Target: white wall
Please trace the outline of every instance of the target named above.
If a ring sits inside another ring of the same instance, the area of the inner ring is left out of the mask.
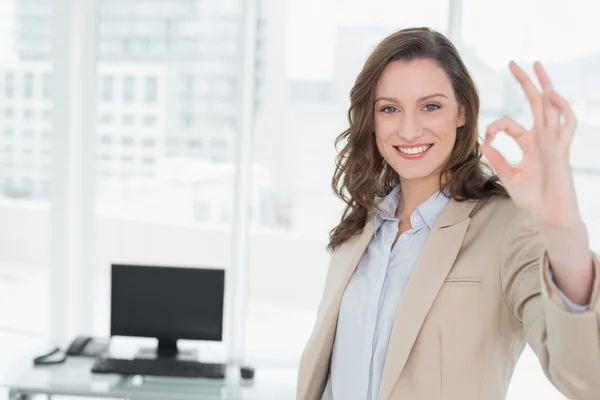
[[[100,216],[97,221],[96,265],[98,279],[107,278],[110,264],[115,262],[224,267],[229,266],[231,251],[230,233],[224,226],[192,224],[172,225],[104,217]],[[275,303],[279,306],[316,310],[330,257],[326,250],[326,235],[322,235],[317,239],[283,232],[253,229],[250,244],[248,283],[249,297],[254,302]],[[44,272],[48,266],[49,244],[49,207],[43,203],[1,200],[0,205],[0,266],[17,268],[22,272]]]
[[[47,203],[36,201],[14,200],[0,200],[0,265],[15,266],[15,268],[38,269],[44,268],[48,265],[50,252],[49,242],[50,243],[49,216]]]

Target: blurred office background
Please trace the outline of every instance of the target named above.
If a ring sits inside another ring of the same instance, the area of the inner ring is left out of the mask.
[[[431,0],[425,3],[401,0],[218,0],[0,0],[0,376],[30,351],[51,340],[68,340],[78,334],[109,335],[109,267],[112,262],[228,268],[235,281],[226,294],[237,298],[227,308],[228,341],[208,344],[216,352],[243,358],[259,369],[290,371],[289,383],[313,324],[329,259],[325,249],[329,231],[339,219],[342,207],[329,188],[335,156],[333,140],[346,126],[349,88],[369,52],[387,34],[404,27],[426,25],[445,33],[456,43],[479,86],[482,98],[481,125],[507,114],[529,124],[529,105],[505,67],[511,58],[523,63],[530,72],[533,60],[544,61],[557,89],[572,103],[579,121],[572,159],[581,209],[589,228],[593,250],[600,251],[600,114],[600,43],[588,39],[600,36],[592,1],[507,0],[503,1]],[[532,353],[527,349],[516,371],[509,398],[563,399],[547,382]],[[248,241],[243,263],[236,263],[236,212],[238,205],[248,205]],[[236,166],[247,165],[248,191],[236,191]],[[502,137],[497,142],[506,156],[518,161],[518,146]]]

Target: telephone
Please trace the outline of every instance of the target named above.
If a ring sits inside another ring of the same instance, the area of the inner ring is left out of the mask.
[[[66,353],[67,356],[79,356],[84,355],[84,352],[88,344],[93,341],[93,337],[83,336],[78,336],[72,341],[67,350]]]
[[[105,339],[97,339],[87,336],[78,336],[71,342],[64,354],[61,349],[57,347],[48,353],[34,358],[34,365],[48,365],[59,364],[65,362],[67,357],[74,356],[97,357],[105,353],[108,349],[109,342]]]
[[[97,357],[102,355],[108,350],[109,344],[109,339],[100,339],[88,336],[77,336],[71,343],[68,347],[66,353],[67,356],[74,356]]]

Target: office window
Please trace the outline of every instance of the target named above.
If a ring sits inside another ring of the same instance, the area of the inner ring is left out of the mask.
[[[43,75],[43,84],[42,88],[43,94],[42,94],[44,99],[50,99],[52,94],[51,91],[51,76],[48,72]]]
[[[134,77],[130,76],[127,76],[123,78],[123,101],[127,103],[131,103],[134,101],[134,97],[135,83]]]
[[[112,126],[99,126],[97,130],[103,134],[113,133],[108,128],[120,126],[111,145],[100,146],[99,157],[103,154],[113,158],[103,161],[96,174],[96,213],[99,219],[108,212],[116,230],[111,233],[102,232],[103,242],[97,244],[98,272],[97,293],[104,293],[109,281],[108,267],[111,259],[122,258],[167,264],[206,265],[214,262],[217,267],[227,267],[228,247],[231,240],[223,230],[228,228],[221,215],[232,211],[233,205],[233,148],[220,151],[224,163],[218,164],[210,161],[212,149],[207,142],[202,154],[190,146],[190,136],[227,137],[227,141],[235,141],[236,132],[223,125],[214,124],[199,112],[199,104],[212,103],[214,95],[210,89],[211,76],[204,76],[204,84],[197,83],[204,67],[230,79],[236,92],[239,84],[239,58],[223,61],[203,53],[203,43],[217,41],[219,25],[240,25],[241,1],[232,14],[224,14],[224,2],[217,0],[205,0],[201,12],[195,12],[192,7],[184,6],[186,13],[180,13],[181,4],[194,1],[166,1],[140,2],[141,11],[133,3],[123,6],[101,2],[101,13],[110,13],[115,26],[100,28],[107,36],[99,38],[99,53],[123,60],[123,68],[113,62],[110,67],[116,79],[115,98],[126,103],[122,110],[106,110],[106,104],[100,105],[98,113],[115,113],[117,119]],[[94,328],[97,336],[106,336],[109,319],[109,307],[107,298],[97,296],[96,301],[100,310]],[[209,229],[198,225],[193,206],[199,201],[210,201],[212,206],[205,222],[214,225]],[[185,24],[203,32],[202,37],[179,32],[179,24]],[[209,254],[193,250],[199,241],[210,249]],[[124,114],[132,115],[134,124],[125,127]],[[126,238],[131,245],[126,248],[113,244]],[[238,32],[232,36],[232,41],[243,40]],[[238,102],[233,98],[231,108],[238,107]],[[196,239],[188,241],[190,232]],[[108,38],[109,31],[116,32]]]
[[[4,114],[6,119],[12,119],[14,115],[14,110],[11,108],[7,108],[6,110],[5,108]]]
[[[26,178],[22,180],[22,186],[25,193],[31,194],[33,186],[33,182],[32,179],[28,178]]]
[[[227,145],[224,141],[220,140],[214,140],[216,141],[212,141],[211,146],[217,151],[222,151],[226,149]]]
[[[110,1],[102,4],[102,7],[100,7],[100,15],[105,16],[117,17],[130,16],[134,13],[134,4],[130,2],[118,2]],[[106,32],[115,32],[123,33],[128,32],[125,26],[119,30],[115,30],[115,25],[110,25]]]
[[[151,115],[148,115],[144,117],[144,126],[148,127],[152,127],[156,125],[157,125],[157,119],[156,117]]]
[[[214,80],[209,77],[199,76],[194,80],[194,94],[198,96],[203,96],[204,99],[211,99],[214,97],[214,93],[210,93],[210,89],[211,85]]]
[[[196,202],[194,206],[194,219],[197,221],[202,222],[206,221],[210,219],[210,204],[206,202]]]
[[[198,49],[198,44],[196,40],[179,40],[173,42],[171,47],[174,52],[182,54],[185,53],[197,53]]]
[[[121,56],[124,52],[124,45],[123,41],[107,38],[100,41],[99,46],[99,54],[102,54],[104,56]]]
[[[102,114],[101,119],[101,124],[106,125],[111,125],[113,122],[113,115],[109,114]]]
[[[181,142],[179,138],[175,137],[168,137],[167,140],[167,146],[172,147],[174,147],[179,146],[179,145]]]
[[[149,50],[151,46],[150,41],[149,39],[138,39],[136,40],[132,40],[130,43],[129,50],[132,52],[130,53],[142,55],[148,54],[148,50]]]
[[[228,97],[232,95],[233,95],[233,86],[231,82],[229,81],[223,81],[219,82],[215,82],[213,91],[214,90],[216,97],[222,98],[223,97],[227,98]]]
[[[147,77],[145,83],[146,81],[145,102],[148,104],[155,104],[157,101],[157,89],[158,91],[157,85],[158,87],[157,78],[155,77]]]
[[[102,135],[101,140],[102,144],[108,145],[112,143],[112,137],[108,135]]]
[[[224,56],[229,57],[234,57],[238,54],[239,50],[239,45],[237,42],[228,40],[229,41],[225,41],[221,42],[217,48],[217,51]]]
[[[45,198],[49,197],[51,188],[50,183],[47,181],[42,181],[41,183],[41,187],[40,192],[41,190],[41,196]]]
[[[188,113],[184,113],[182,116],[183,126],[186,128],[190,128],[193,126],[194,122],[194,118],[192,114]]]
[[[188,93],[190,93],[190,96],[194,91],[194,76],[192,75],[186,74],[181,77],[181,83],[182,91]]]
[[[192,10],[193,10],[191,2],[174,2],[166,3],[160,0],[145,0],[144,2],[136,3],[135,10],[136,14],[146,16],[150,16],[161,15],[173,18],[174,17],[185,17],[191,14]]]
[[[208,110],[210,114],[215,115],[224,116],[228,117],[235,113],[234,109],[232,106],[232,101],[229,99],[224,99],[220,101],[215,101],[209,104]]]
[[[15,74],[11,72],[5,74],[5,97],[10,98],[14,97],[15,93]]]
[[[114,83],[114,78],[115,77],[106,75],[102,77],[102,84],[101,89],[102,95],[102,99],[104,102],[108,102],[113,101]]]
[[[188,104],[192,102],[194,98],[194,93],[193,93],[189,90],[185,90],[187,91],[184,91],[180,94],[181,100],[183,103],[187,103]]]
[[[132,126],[134,123],[134,116],[130,114],[127,114],[122,116],[122,124],[125,126]]]
[[[23,119],[28,120],[34,119],[33,118],[33,111],[31,109],[27,109],[23,111]]]
[[[51,4],[44,2],[37,1],[33,0],[20,0],[21,6],[20,10],[28,15],[33,16],[46,16],[52,13],[52,9]],[[39,26],[31,31],[37,33],[42,32],[48,34],[51,32],[47,30],[40,26]]]
[[[194,149],[198,149],[202,147],[202,141],[198,139],[196,140],[190,140],[188,146],[189,144],[189,148]]]
[[[168,40],[162,40],[158,39],[150,42],[149,43],[149,48],[148,50],[149,54],[156,56],[159,55],[164,55],[168,50]]]
[[[34,78],[32,73],[26,73],[24,77],[24,96],[27,100],[28,99],[32,98],[34,90]]]

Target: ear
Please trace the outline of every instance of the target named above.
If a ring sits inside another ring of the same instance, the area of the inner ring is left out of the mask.
[[[457,128],[459,127],[463,127],[466,123],[466,106],[461,104],[459,107],[459,112],[457,122]]]

